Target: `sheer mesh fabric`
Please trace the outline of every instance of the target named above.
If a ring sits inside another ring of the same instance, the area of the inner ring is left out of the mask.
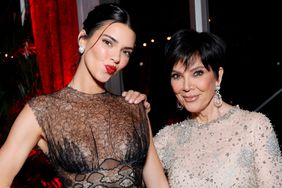
[[[65,187],[133,187],[142,187],[142,172],[145,161],[149,143],[149,137],[148,126],[143,104],[137,105],[127,103],[122,97],[111,94],[107,92],[98,94],[88,94],[80,92],[69,87],[67,87],[51,95],[35,97],[28,103],[34,112],[38,122],[44,132],[49,151],[47,155],[57,171],[60,178]]]

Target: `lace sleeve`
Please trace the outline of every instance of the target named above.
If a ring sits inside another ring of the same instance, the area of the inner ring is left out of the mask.
[[[282,187],[282,162],[281,153],[276,135],[272,126],[269,119],[265,116],[259,113],[256,121],[255,146],[255,155],[256,169],[257,175],[258,185],[262,187]]]

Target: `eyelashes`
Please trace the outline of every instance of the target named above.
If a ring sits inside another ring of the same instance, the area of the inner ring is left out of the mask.
[[[102,41],[105,45],[109,47],[113,47],[114,46],[114,42],[108,39],[102,39]],[[132,54],[132,50],[124,49],[123,48],[122,52],[126,57],[130,58]]]
[[[193,76],[198,77],[204,74],[204,71],[202,70],[198,70],[193,72]]]
[[[176,80],[180,78],[180,75],[177,73],[172,73],[171,75],[171,79]]]
[[[194,77],[198,77],[202,76],[205,72],[206,71],[200,70],[196,70],[192,72],[192,76]],[[173,72],[172,74],[171,72],[171,79],[172,79],[176,80],[181,78],[182,76],[183,75],[177,72]]]
[[[102,42],[107,45],[107,46],[112,47],[113,45],[112,41],[106,39],[102,39]]]

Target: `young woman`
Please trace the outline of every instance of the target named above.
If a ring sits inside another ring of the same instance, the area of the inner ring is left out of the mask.
[[[38,96],[29,101],[16,119],[7,139],[0,151],[0,188],[11,186],[13,179],[19,171],[34,146],[38,145],[48,157],[56,170],[64,187],[132,187],[141,188],[144,181],[148,188],[169,187],[154,147],[149,122],[142,104],[137,105],[126,102],[123,97],[114,95],[106,91],[105,84],[115,73],[123,69],[127,64],[134,48],[135,34],[131,27],[130,18],[127,12],[115,4],[102,4],[92,10],[84,22],[84,27],[78,36],[78,42],[81,58],[76,72],[72,80],[67,87],[50,95]]]

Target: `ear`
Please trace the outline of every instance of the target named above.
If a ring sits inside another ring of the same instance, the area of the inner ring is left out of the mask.
[[[78,45],[81,46],[81,45],[85,46],[85,43],[87,35],[85,30],[83,29],[82,29],[79,34],[78,37]]]
[[[224,72],[224,71],[223,67],[219,67],[218,74],[217,86],[218,85],[222,84],[221,83]]]

